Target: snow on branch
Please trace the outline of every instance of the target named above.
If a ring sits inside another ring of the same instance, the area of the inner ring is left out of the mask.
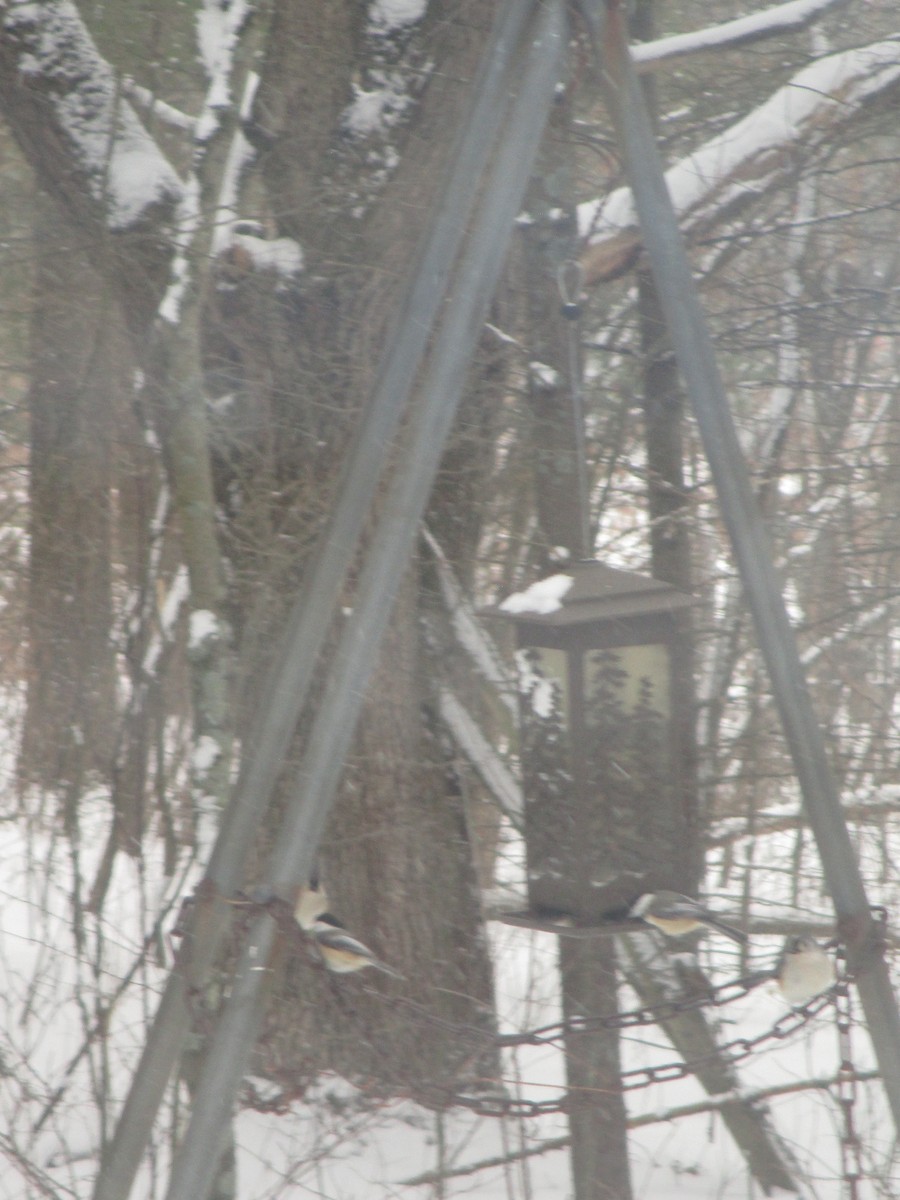
[[[521,786],[499,752],[495,749],[484,735],[475,720],[455,694],[446,687],[441,687],[439,694],[440,715],[458,747],[478,773],[492,794],[501,810],[516,827],[520,824],[523,810],[523,800]]]
[[[485,679],[494,686],[499,697],[513,715],[518,713],[517,689],[515,681],[494,641],[481,625],[456,576],[450,563],[437,540],[427,528],[423,528],[423,539],[434,557],[441,593],[458,642]]]
[[[0,0],[0,101],[14,133],[44,185],[82,219],[117,231],[133,227],[157,205],[170,212],[182,194],[180,179],[123,96],[120,81],[98,51],[71,0],[43,0],[42,4],[19,0]]]
[[[122,87],[124,94],[152,118],[157,118],[171,128],[183,130],[193,135],[197,124],[196,118],[162,100],[150,89],[139,84],[128,75],[122,77]]]
[[[789,0],[789,2],[715,26],[631,46],[631,57],[640,73],[646,73],[673,60],[699,53],[734,47],[763,39],[772,35],[799,31],[806,28],[831,9],[845,5],[849,0]]]
[[[765,102],[731,127],[667,170],[666,184],[684,234],[695,234],[728,218],[772,188],[795,176],[799,166],[859,115],[863,107],[900,86],[900,37],[824,57],[800,71]],[[620,275],[630,267],[640,248],[640,234],[631,189],[621,186],[603,200],[579,205],[579,227],[588,234],[588,245],[581,258],[586,283],[595,283]]]
[[[249,5],[243,0],[223,4],[216,0],[204,0],[197,16],[197,27],[200,56],[209,82],[203,110],[196,124],[195,133],[198,142],[209,141],[219,127],[221,113],[230,106],[234,57],[241,31],[249,15]]]

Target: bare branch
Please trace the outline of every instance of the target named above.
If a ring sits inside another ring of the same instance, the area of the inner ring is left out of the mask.
[[[750,1104],[761,1103],[777,1096],[811,1090],[831,1090],[838,1082],[835,1077],[815,1077],[753,1090],[741,1089],[712,1096],[696,1102],[631,1117],[627,1121],[629,1129],[670,1121],[679,1117],[695,1115],[719,1110],[728,1103],[742,1102]],[[410,1187],[428,1185],[452,1178],[460,1178],[529,1158],[568,1148],[571,1140],[568,1136],[560,1136],[515,1150],[439,1171],[430,1171],[398,1181],[398,1186]],[[879,1077],[878,1072],[873,1070],[863,1070],[853,1074],[854,1082],[868,1082]]]

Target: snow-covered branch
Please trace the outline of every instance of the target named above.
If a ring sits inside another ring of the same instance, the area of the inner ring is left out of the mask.
[[[750,114],[671,167],[666,174],[666,183],[683,232],[693,235],[733,215],[772,188],[795,176],[799,167],[826,143],[834,145],[836,131],[852,122],[866,105],[900,87],[900,38],[894,38],[825,57],[802,70]],[[631,188],[621,187],[604,199],[579,206],[580,227],[590,236],[581,260],[586,282],[595,283],[618,276],[630,267],[642,243]]]
[[[520,823],[524,807],[521,786],[502,757],[485,737],[474,719],[459,699],[448,688],[442,687],[439,693],[439,701],[441,717],[457,745],[477,772],[494,797],[502,812],[516,825]]]
[[[117,76],[99,53],[72,0],[51,0],[38,4],[9,0],[0,5],[0,100],[15,136],[46,189],[63,201],[71,212],[91,226],[119,231],[133,228],[151,215],[170,214],[181,196],[182,186],[177,174],[125,99]]]
[[[631,57],[642,74],[674,60],[700,53],[731,48],[764,39],[773,35],[800,31],[809,26],[830,10],[845,5],[849,0],[789,0],[789,2],[718,25],[635,45],[631,49]]]
[[[449,561],[432,533],[425,527],[422,536],[434,557],[441,593],[458,642],[481,674],[496,690],[497,695],[513,715],[517,716],[518,708],[516,683],[493,640],[482,627],[455,574]]]
[[[122,89],[125,95],[152,118],[157,118],[169,127],[193,134],[197,123],[196,118],[164,101],[148,88],[139,84],[128,75],[122,77]]]

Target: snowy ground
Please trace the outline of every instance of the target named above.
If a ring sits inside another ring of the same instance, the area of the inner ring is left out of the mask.
[[[164,977],[152,938],[142,958],[143,942],[174,889],[165,886],[158,860],[136,864],[121,855],[101,921],[83,909],[106,833],[106,806],[99,800],[83,809],[80,845],[42,833],[43,820],[0,824],[0,997],[5,1032],[0,1087],[0,1200],[22,1200],[43,1195],[89,1197],[102,1131],[93,1093],[103,1087],[122,1097]],[[247,1112],[238,1121],[241,1200],[368,1200],[373,1194],[421,1199],[438,1194],[430,1183],[412,1187],[406,1182],[444,1162],[460,1169],[565,1135],[562,1117],[496,1120],[456,1112],[442,1117],[400,1101],[372,1112],[345,1081],[324,1079],[316,1095],[282,1118]],[[631,1135],[635,1195],[646,1200],[742,1200],[757,1195],[719,1117],[710,1113],[645,1125]],[[524,1029],[558,1019],[554,936],[493,923],[490,929],[497,962],[497,990],[505,1029]],[[771,1104],[775,1125],[794,1151],[809,1180],[809,1195],[827,1200],[840,1197],[839,1109],[827,1092],[818,1089],[777,1096]],[[834,1074],[839,1057],[833,1017],[827,1012],[786,1040],[768,1044],[739,1067],[746,1088],[766,1087]],[[441,1195],[503,1200],[570,1196],[567,1152],[559,1149],[450,1178]],[[512,1094],[531,1099],[555,1098],[562,1084],[561,1054],[553,1048],[522,1047],[508,1055],[506,1083]],[[890,1133],[877,1083],[860,1085],[855,1114],[867,1168],[885,1177],[881,1191],[866,1182],[862,1195],[891,1195],[885,1163],[890,1151]],[[764,986],[720,1010],[722,1041],[759,1034],[787,1011],[782,999]],[[702,1097],[698,1085],[689,1078],[628,1093],[629,1115],[663,1114]],[[676,1060],[658,1028],[629,1031],[623,1043],[625,1067]],[[718,983],[737,972],[731,944],[712,936],[703,942],[702,957]],[[163,1136],[135,1194],[147,1198],[164,1195],[168,1150]],[[99,1017],[116,997],[109,1037],[94,1039],[90,1052],[73,1064]],[[767,966],[778,950],[779,938],[754,938],[754,966]],[[871,1052],[862,1029],[853,1036],[857,1067],[871,1067]],[[785,861],[778,834],[768,848],[755,847],[756,862]],[[770,899],[785,874],[761,872],[755,882]],[[73,931],[73,897],[77,889],[80,931]],[[120,996],[125,973],[134,973]]]

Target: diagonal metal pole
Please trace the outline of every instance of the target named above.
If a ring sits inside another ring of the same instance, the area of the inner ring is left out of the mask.
[[[357,601],[341,638],[289,811],[270,866],[269,884],[278,892],[308,877],[354,730],[396,594],[408,563],[474,352],[501,271],[511,230],[521,203],[560,74],[567,43],[564,0],[548,0],[542,5],[521,77],[468,240],[449,286],[444,314],[428,363],[402,457],[386,496],[383,513],[369,547],[357,589]],[[259,1023],[266,965],[274,948],[275,922],[265,914],[255,922],[235,973],[231,994],[206,1058],[194,1099],[192,1117],[174,1165],[167,1200],[207,1200],[239,1084],[247,1068]]]
[[[753,491],[671,201],[644,99],[628,48],[622,0],[581,0],[606,100],[624,156],[646,250],[678,362],[692,402],[722,510],[802,792],[806,814],[815,837],[851,969],[860,971],[856,982],[896,1128],[900,1130],[900,1018],[860,871],[842,812],[822,733],[816,720],[775,568],[770,543]]]
[[[291,612],[258,724],[245,744],[242,769],[207,869],[214,894],[229,896],[242,884],[247,851],[265,814],[291,738],[308,695],[316,659],[332,621],[337,598],[372,510],[372,502],[445,292],[446,283],[463,238],[475,199],[518,75],[521,39],[536,6],[536,0],[506,0],[493,26],[482,63],[472,85],[472,99],[451,154],[448,182],[422,249],[411,286],[336,491],[338,499],[321,543],[314,570]],[[200,907],[190,923],[183,943],[193,949],[189,964],[180,959],[167,984],[112,1142],[104,1154],[94,1200],[121,1200],[129,1193],[169,1079],[189,1031],[188,987],[201,981],[217,955],[232,912],[222,901]]]

